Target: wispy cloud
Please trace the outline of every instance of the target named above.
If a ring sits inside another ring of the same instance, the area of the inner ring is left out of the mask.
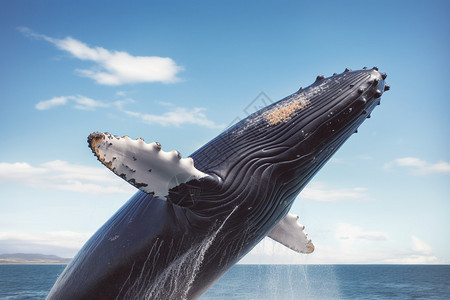
[[[211,128],[224,128],[224,125],[219,125],[212,121],[207,118],[203,111],[206,109],[202,108],[197,108],[189,109],[182,107],[174,107],[170,110],[160,115],[140,113],[126,110],[124,111],[127,115],[135,117],[148,124],[158,124],[164,126],[179,126],[183,124],[192,124],[206,127]]]
[[[323,245],[323,259],[328,263],[328,257],[333,259],[335,263],[355,263],[396,264],[410,264],[435,263],[439,260],[432,253],[432,249],[427,243],[415,236],[411,236],[411,246],[408,248],[398,248],[397,243],[386,233],[377,231],[369,230],[353,224],[343,223],[338,223],[334,230],[334,239],[338,242],[338,246],[332,247],[328,245]],[[316,249],[321,248],[317,245]]]
[[[373,158],[372,156],[365,154],[359,154],[361,155],[357,155],[357,159],[358,158],[362,160],[372,160]]]
[[[73,108],[83,110],[89,110],[93,111],[97,108],[113,108],[123,113],[128,116],[139,119],[141,121],[148,124],[158,124],[164,126],[174,126],[178,127],[184,124],[192,124],[209,128],[219,129],[223,129],[225,125],[217,124],[213,121],[208,119],[204,112],[206,108],[192,108],[178,107],[171,103],[158,101],[157,104],[166,108],[169,110],[159,115],[137,112],[125,109],[126,104],[134,103],[135,101],[129,98],[124,100],[119,100],[111,102],[100,101],[80,95],[73,96],[67,96],[55,97],[51,99],[38,102],[35,106],[36,109],[41,110],[48,110],[57,107],[71,104]]]
[[[54,254],[64,257],[72,258],[75,255],[92,234],[90,233],[83,233],[68,231],[58,231],[54,232],[35,233],[25,232],[0,232],[0,253],[31,253]]]
[[[65,97],[63,96],[61,97],[55,97],[51,99],[43,101],[38,102],[35,106],[36,109],[41,110],[45,110],[58,106],[62,106],[67,104],[68,100],[69,97]]]
[[[17,29],[27,36],[47,41],[52,44],[57,48],[70,54],[74,57],[81,60],[94,62],[94,66],[90,69],[77,69],[76,72],[81,75],[90,78],[103,85],[117,85],[133,83],[156,82],[170,83],[179,80],[176,76],[183,68],[179,66],[169,57],[147,56],[135,56],[123,51],[109,50],[102,47],[91,47],[84,43],[71,37],[67,37],[63,39],[58,39],[34,32],[28,28],[24,27],[20,27]]]
[[[370,198],[367,194],[367,189],[360,187],[351,188],[329,189],[326,185],[322,183],[315,182],[308,185],[300,194],[300,198],[323,202],[333,202],[353,200],[366,200]]]
[[[115,96],[119,97],[123,97],[127,96],[131,93],[133,92],[127,91],[117,91],[115,94]]]
[[[343,223],[339,223],[336,228],[335,235],[337,240],[346,240],[352,242],[356,240],[379,241],[384,241],[388,239],[388,235],[382,232],[372,231],[367,231],[360,227],[351,224]]]
[[[425,254],[428,255],[432,253],[431,248],[427,243],[415,236],[411,236],[412,248],[412,250],[421,254]]]
[[[112,105],[115,103],[107,103],[89,98],[84,96],[78,95],[73,96],[67,96],[55,97],[51,99],[38,102],[35,106],[36,109],[41,110],[47,110],[59,106],[63,106],[69,103],[72,103],[74,108],[82,110],[94,110],[98,107],[107,107]]]
[[[386,259],[386,263],[403,264],[423,264],[436,263],[438,262],[438,258],[432,254],[432,248],[426,242],[419,238],[415,236],[411,236],[411,248],[407,249],[400,250],[394,253],[391,257]]]
[[[416,175],[437,174],[450,174],[450,163],[442,161],[433,164],[421,159],[413,157],[405,157],[403,158],[399,158],[392,161],[384,165],[384,168],[389,169],[395,167],[401,167],[408,168],[412,173]]]
[[[37,188],[52,189],[68,191],[77,193],[96,194],[114,194],[118,193],[131,194],[136,191],[136,189],[111,173],[108,169],[99,167],[97,168],[73,164],[64,161],[54,160],[37,166],[33,166],[25,162],[8,163],[4,162],[0,163],[0,177],[3,181],[16,183]]]

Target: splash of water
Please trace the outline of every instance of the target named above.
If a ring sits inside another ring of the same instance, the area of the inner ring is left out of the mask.
[[[161,246],[168,241],[159,240],[153,245],[141,270],[140,274],[131,287],[126,291],[125,295],[121,298],[121,291],[116,299],[153,299],[176,299],[185,300],[194,282],[200,267],[204,259],[205,254],[210,247],[225,224],[231,215],[237,210],[238,206],[236,206],[220,225],[217,229],[213,230],[208,236],[199,243],[195,244],[187,251],[181,254],[172,262],[167,266],[165,270],[155,277],[156,270],[152,267],[159,258]],[[130,274],[133,272],[134,265],[133,264]],[[123,285],[128,284],[129,278]],[[171,243],[173,246],[174,242],[172,239]]]

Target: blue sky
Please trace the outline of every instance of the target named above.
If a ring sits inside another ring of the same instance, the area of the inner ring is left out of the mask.
[[[264,102],[278,100],[313,82],[317,75],[341,72],[347,67],[354,69],[377,66],[388,74],[387,81],[393,88],[382,96],[382,104],[318,174],[294,203],[291,212],[297,214],[316,246],[316,251],[309,256],[298,255],[266,239],[242,262],[329,263],[450,263],[450,244],[448,230],[450,226],[450,178],[448,77],[450,45],[450,4],[446,1],[323,1],[319,3],[302,1],[194,1],[135,1],[131,2],[109,1],[2,1],[0,11],[0,31],[2,42],[0,49],[0,136],[0,253],[35,252],[71,257],[94,232],[134,193],[134,189],[100,165],[87,147],[86,139],[90,132],[101,131],[159,142],[166,151],[174,149],[186,156],[218,134],[232,122],[243,118]]]

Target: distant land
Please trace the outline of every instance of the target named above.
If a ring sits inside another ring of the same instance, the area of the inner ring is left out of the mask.
[[[54,255],[35,254],[23,253],[16,253],[12,254],[0,254],[0,264],[67,264],[72,260],[69,258],[62,258],[58,256]]]

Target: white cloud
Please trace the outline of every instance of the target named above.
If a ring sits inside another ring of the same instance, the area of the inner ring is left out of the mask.
[[[323,183],[313,182],[308,185],[300,194],[300,198],[323,202],[333,202],[351,200],[366,200],[370,198],[366,193],[367,189],[360,187],[351,188],[331,189],[327,188]]]
[[[411,238],[412,244],[412,250],[421,254],[431,254],[431,247],[426,243],[417,237],[416,236],[412,236]]]
[[[415,236],[411,236],[411,240],[412,246],[410,249],[401,250],[396,253],[390,258],[386,259],[386,263],[403,264],[423,264],[436,263],[438,262],[438,258],[432,254],[432,249],[427,243]]]
[[[388,239],[387,234],[381,232],[373,231],[366,231],[359,227],[354,225],[343,223],[339,223],[336,228],[336,239],[341,240],[345,240],[349,242],[354,242],[355,240],[378,241],[384,241]]]
[[[32,166],[25,162],[8,163],[4,162],[0,163],[0,178],[5,181],[38,188],[62,190],[80,193],[93,194],[114,194],[118,193],[131,194],[137,190],[105,168],[100,167],[96,168],[73,164],[64,161],[56,160],[41,164],[40,166]]]
[[[406,158],[401,158],[397,159],[394,161],[397,165],[402,166],[408,166],[417,167],[421,168],[426,167],[427,163],[424,161],[417,158],[411,157],[404,157]]]
[[[342,254],[340,259],[338,255],[336,258],[342,261],[338,263],[370,263],[381,264],[385,263],[392,264],[408,264],[435,263],[438,259],[432,253],[430,246],[415,236],[411,236],[412,247],[408,248],[396,248],[393,240],[390,240],[388,234],[382,232],[372,231],[367,231],[360,227],[351,224],[341,223],[336,226],[335,235],[336,240],[340,243],[336,252]]]
[[[55,97],[49,100],[43,101],[41,101],[35,105],[35,108],[39,110],[46,110],[56,106],[61,106],[67,104],[68,98],[70,97],[66,97],[62,96],[63,97]]]
[[[20,179],[28,177],[32,177],[40,175],[46,172],[46,168],[33,167],[27,163],[23,162],[19,162],[15,163],[0,163],[0,177],[8,178],[13,180]]]
[[[98,107],[106,107],[109,105],[103,102],[94,100],[90,98],[78,95],[78,96],[73,97],[72,100],[76,103],[75,108],[83,110],[93,110]]]
[[[402,158],[399,158],[389,163],[385,164],[384,168],[388,169],[395,166],[400,167],[405,167],[411,169],[412,173],[417,175],[434,174],[446,174],[450,173],[450,163],[442,161],[433,164],[421,159],[413,157],[406,157]]]
[[[388,264],[434,264],[438,263],[438,259],[436,256],[424,255],[411,254],[413,253],[409,254],[403,255],[397,258],[387,259],[384,261]]]
[[[128,99],[111,102],[104,102],[96,100],[80,95],[70,96],[55,97],[49,100],[38,102],[35,106],[36,109],[41,110],[46,110],[51,109],[57,106],[63,106],[72,103],[74,108],[82,110],[94,110],[99,107],[108,108],[114,108],[123,113],[129,116],[137,118],[143,122],[149,124],[158,124],[164,126],[175,126],[177,127],[183,124],[192,124],[210,128],[217,128],[222,129],[225,125],[219,125],[208,119],[206,115],[203,112],[205,108],[194,108],[190,109],[182,107],[176,107],[174,104],[166,102],[156,102],[161,106],[171,109],[160,115],[142,113],[130,111],[124,108],[126,104],[132,103],[136,102],[132,99]]]
[[[84,43],[70,37],[63,39],[57,39],[35,33],[26,27],[20,27],[20,31],[28,36],[50,42],[57,48],[67,52],[79,59],[91,61],[97,64],[92,70],[77,70],[78,74],[94,79],[100,84],[115,85],[126,83],[151,82],[172,82],[177,80],[176,75],[182,68],[176,65],[172,59],[152,56],[134,56],[122,51],[112,51],[99,47],[90,47]],[[38,102],[34,107],[39,110],[46,110],[71,103],[74,108],[84,110],[94,110],[99,107],[113,107],[129,116],[135,117],[148,124],[160,124],[164,126],[179,126],[183,124],[194,124],[210,128],[223,128],[223,125],[217,125],[203,114],[204,108],[196,108],[190,109],[182,107],[176,107],[172,104],[167,102],[158,102],[163,106],[170,107],[170,110],[160,115],[148,114],[124,109],[125,104],[135,101],[131,99],[110,102],[104,102],[80,95],[72,95],[70,96],[61,96]],[[123,98],[128,92],[120,91],[115,95]]]
[[[112,105],[116,102],[110,103],[106,103],[99,101],[84,96],[78,95],[73,96],[67,96],[55,97],[51,99],[43,101],[38,102],[35,106],[36,109],[41,110],[47,110],[57,106],[62,106],[67,104],[70,102],[74,104],[73,107],[77,109],[84,110],[94,110],[98,107],[107,107]]]
[[[202,126],[210,128],[223,128],[225,125],[216,125],[213,121],[209,120],[203,112],[206,109],[202,108],[197,108],[189,109],[181,107],[175,107],[171,110],[166,112],[161,115],[148,114],[130,111],[124,111],[127,115],[135,117],[141,119],[144,123],[151,124],[158,124],[164,126],[179,126],[183,124],[193,124]]]
[[[81,41],[68,37],[61,39],[52,38],[42,34],[35,33],[28,28],[22,27],[18,30],[28,36],[44,40],[49,42],[59,49],[67,52],[77,59],[88,61],[95,63],[94,67],[90,69],[77,69],[76,71],[81,75],[95,80],[97,83],[107,85],[117,85],[133,83],[158,82],[170,83],[179,80],[175,75],[184,68],[178,66],[170,57],[146,56],[133,56],[126,52],[122,51],[110,50],[100,47],[91,47]]]
[[[35,233],[25,232],[0,232],[0,253],[31,253],[54,254],[63,257],[71,258],[75,255],[92,234],[90,233],[83,233],[68,231],[58,231],[54,232]]]
[[[155,102],[161,106],[166,106],[173,107],[174,105],[173,103],[162,101],[157,101]]]

